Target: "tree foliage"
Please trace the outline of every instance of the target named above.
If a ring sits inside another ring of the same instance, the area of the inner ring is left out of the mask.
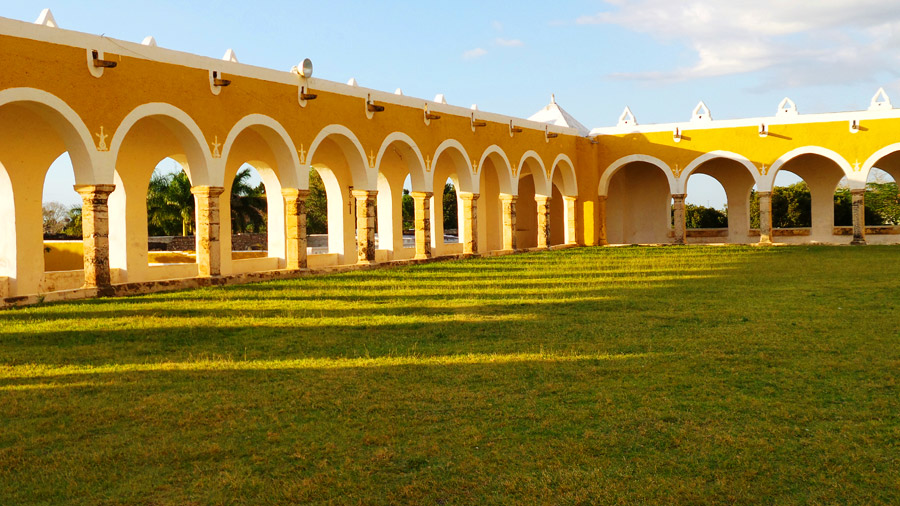
[[[230,196],[232,229],[232,233],[260,233],[266,231],[267,219],[267,202],[264,184],[260,182],[257,186],[251,186],[248,182],[252,175],[251,169],[245,167],[237,173],[233,182]]]
[[[443,224],[444,230],[451,229],[451,230],[458,229],[457,192],[452,182],[448,181],[444,186],[443,197]]]
[[[414,228],[415,216],[415,200],[410,194],[409,190],[405,189],[403,191],[401,206],[402,212],[402,228],[405,230],[410,230]]]
[[[315,169],[310,169],[309,176],[309,194],[306,201],[307,215],[307,234],[328,234],[328,219],[327,197],[323,181]]]
[[[152,176],[148,187],[147,200],[148,232],[150,236],[180,235],[187,236],[193,233],[195,212],[194,197],[191,193],[191,184],[185,172],[162,174],[155,172]]]
[[[43,234],[45,238],[55,238],[59,239],[63,238],[78,239],[82,237],[82,222],[81,217],[82,209],[80,205],[75,205],[68,207],[58,202],[45,202],[42,206],[43,230]]]
[[[727,212],[710,207],[688,204],[685,207],[685,218],[686,228],[695,229],[718,228],[727,228],[728,224],[727,217]]]

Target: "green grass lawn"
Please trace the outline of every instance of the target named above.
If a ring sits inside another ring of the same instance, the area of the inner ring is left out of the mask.
[[[442,263],[138,297],[54,304],[0,312],[0,505],[51,504],[435,504],[898,504],[900,495],[900,247],[667,247],[663,248],[588,248]]]

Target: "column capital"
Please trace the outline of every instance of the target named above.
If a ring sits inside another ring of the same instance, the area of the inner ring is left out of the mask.
[[[74,185],[75,191],[79,193],[83,198],[87,197],[108,195],[114,191],[116,187],[114,184],[99,184],[95,185]]]
[[[198,196],[206,196],[212,198],[220,196],[224,191],[224,187],[210,186],[202,185],[204,186],[191,186],[191,194]]]
[[[536,195],[535,197],[535,201],[540,204],[545,204],[552,200],[550,196],[540,195]]]
[[[501,193],[499,197],[502,202],[516,202],[518,198],[518,195],[509,194]]]
[[[757,195],[761,197],[771,197],[772,193],[772,191],[757,191]]]
[[[855,189],[851,188],[850,191],[851,195],[864,195],[867,190],[864,188],[858,189],[860,188]]]
[[[458,192],[458,197],[463,200],[477,200],[480,196],[481,195],[477,193],[467,192]]]
[[[605,202],[608,198],[608,196],[606,195],[599,195],[597,196],[598,202]]]
[[[359,199],[373,198],[377,196],[377,190],[359,190],[355,189],[351,191],[351,195],[356,198]]]
[[[306,199],[309,194],[309,190],[298,189],[294,188],[283,188],[281,192],[285,199]]]
[[[569,202],[576,202],[578,197],[576,196],[563,196],[564,201]]]
[[[434,194],[433,192],[427,192],[413,191],[409,193],[413,198],[428,199],[432,198]]]
[[[686,198],[686,194],[672,194],[672,198],[676,200],[683,200]]]

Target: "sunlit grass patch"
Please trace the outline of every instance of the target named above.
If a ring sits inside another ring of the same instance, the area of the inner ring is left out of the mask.
[[[588,248],[338,274],[247,285],[39,306],[0,312],[0,504],[686,504],[709,503],[895,504],[900,501],[900,326],[897,247],[667,248]]]

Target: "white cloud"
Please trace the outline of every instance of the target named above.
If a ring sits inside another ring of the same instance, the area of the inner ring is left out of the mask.
[[[500,46],[507,47],[520,47],[524,46],[524,42],[518,39],[512,39],[496,38],[495,43]]]
[[[669,42],[680,42],[694,50],[698,59],[689,67],[663,69],[652,72],[615,74],[622,79],[675,81],[756,72],[762,72],[767,80],[789,85],[850,83],[874,79],[875,74],[900,67],[900,2],[877,0],[818,0],[814,1],[754,0],[690,0],[679,2],[668,0],[605,0],[613,9],[576,19],[577,25],[613,24]]]
[[[462,56],[463,60],[470,60],[478,58],[483,56],[488,53],[485,49],[478,47],[480,48],[475,48],[464,52]]]

